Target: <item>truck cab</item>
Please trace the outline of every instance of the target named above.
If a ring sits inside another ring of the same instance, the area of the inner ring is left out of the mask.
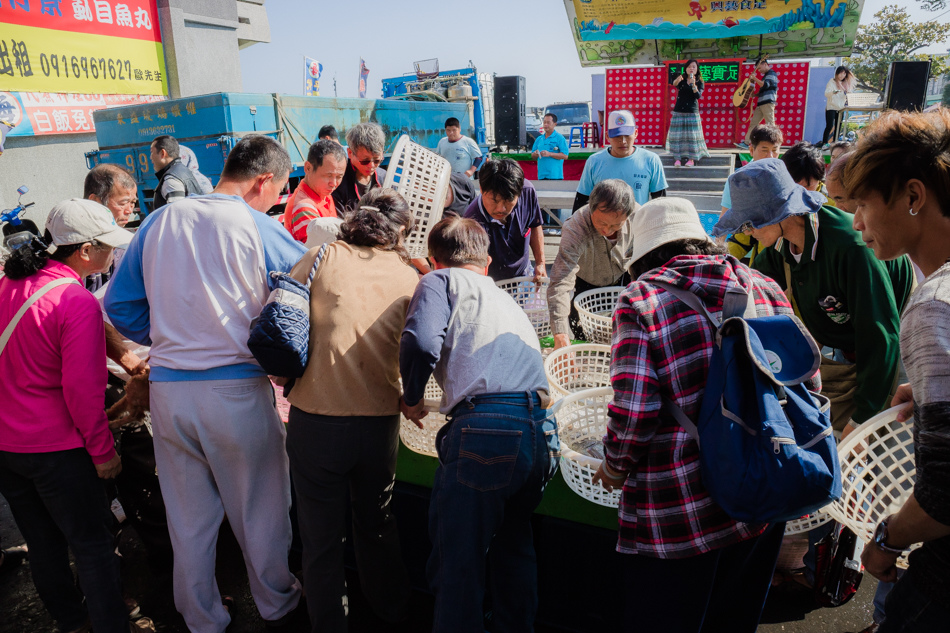
[[[568,139],[570,138],[570,131],[572,127],[580,126],[584,123],[591,122],[591,111],[590,102],[562,102],[552,104],[545,107],[544,114],[550,113],[557,116],[556,131]]]

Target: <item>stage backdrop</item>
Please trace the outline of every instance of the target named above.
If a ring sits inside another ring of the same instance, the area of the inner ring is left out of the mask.
[[[606,117],[611,111],[624,109],[632,111],[637,121],[639,145],[665,146],[670,119],[676,96],[676,89],[669,85],[670,63],[662,66],[613,69],[606,69]],[[732,97],[740,82],[753,72],[752,64],[741,64],[739,59],[700,61],[701,72],[722,71],[726,78],[711,75],[700,101],[700,109],[707,146],[711,148],[727,148],[744,138],[749,118],[756,102],[752,99],[748,107],[740,111],[733,106]],[[780,78],[776,122],[783,131],[786,147],[802,139],[808,88],[808,63],[775,63],[774,67]],[[733,68],[739,71],[735,80],[730,74]],[[683,62],[670,62],[679,66]]]
[[[795,58],[845,56],[850,55],[865,0],[563,0],[581,66],[613,66],[653,63],[689,57],[715,58],[730,57],[753,58],[765,51],[775,57]]]

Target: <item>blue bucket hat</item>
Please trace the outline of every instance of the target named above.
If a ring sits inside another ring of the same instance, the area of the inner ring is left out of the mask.
[[[749,228],[760,228],[778,223],[791,216],[816,213],[826,201],[826,197],[821,193],[808,190],[794,182],[784,163],[778,159],[763,159],[748,164],[729,177],[728,184],[732,201],[732,208],[722,214],[712,231],[714,237],[738,233]]]

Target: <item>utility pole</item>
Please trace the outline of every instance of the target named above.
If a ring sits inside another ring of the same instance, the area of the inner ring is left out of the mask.
[[[337,87],[336,74],[335,72],[333,81],[334,95],[335,99],[337,96]]]

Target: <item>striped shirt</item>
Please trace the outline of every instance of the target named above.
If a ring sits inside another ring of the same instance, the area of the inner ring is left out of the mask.
[[[916,477],[914,496],[922,509],[933,519],[945,525],[950,525],[950,263],[947,263],[927,278],[912,295],[901,320],[900,344],[903,362],[913,389],[915,408],[914,426]],[[943,605],[950,601],[950,535],[925,542],[922,547],[910,554],[910,572],[918,589]]]
[[[289,198],[286,204],[284,218],[284,225],[292,234],[296,240],[305,243],[307,239],[307,228],[311,220],[318,217],[337,217],[334,201],[331,194],[323,199],[302,180],[295,191]]]
[[[647,272],[620,294],[613,324],[611,380],[614,393],[604,445],[609,467],[626,474],[619,510],[618,552],[668,559],[688,558],[754,537],[764,532],[766,525],[735,522],[711,499],[701,480],[699,446],[671,416],[660,412],[663,397],[678,404],[689,418],[696,420],[700,410],[716,333],[705,317],[651,282],[660,281],[695,293],[714,315],[720,314],[727,290],[738,285],[746,290],[753,287],[758,316],[793,313],[781,289],[771,280],[739,263],[732,255],[715,256],[678,256],[663,267]]]
[[[763,77],[763,83],[757,95],[757,106],[773,103],[777,101],[778,80],[776,72],[770,68]]]

